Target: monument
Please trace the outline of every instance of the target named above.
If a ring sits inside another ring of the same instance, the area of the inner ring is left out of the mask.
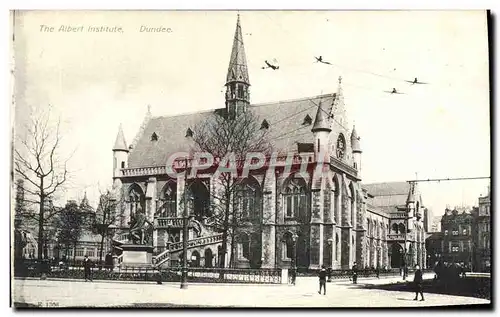
[[[128,239],[130,243],[120,245],[123,251],[123,256],[121,266],[124,267],[153,267],[153,249],[152,242],[153,224],[147,220],[146,216],[143,212],[141,208],[138,208],[135,214],[132,214],[129,224],[130,226]]]

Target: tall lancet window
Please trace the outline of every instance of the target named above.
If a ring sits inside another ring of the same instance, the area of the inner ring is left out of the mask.
[[[256,220],[260,218],[260,201],[261,193],[259,184],[255,180],[251,178],[247,178],[237,185],[234,205],[235,211],[243,220]]]
[[[141,188],[136,184],[133,184],[129,192],[129,206],[130,216],[135,215],[136,212],[140,210],[141,212],[145,213],[144,207],[145,203],[145,197],[143,192]]]
[[[173,182],[171,182],[166,184],[161,196],[160,201],[159,215],[162,217],[176,217],[177,211],[176,213],[177,205],[176,184]]]
[[[307,201],[306,186],[305,182],[301,179],[291,179],[288,185],[285,189],[284,198],[285,206],[285,218],[304,218],[307,213]]]

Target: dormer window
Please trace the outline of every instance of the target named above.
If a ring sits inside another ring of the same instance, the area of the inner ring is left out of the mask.
[[[186,137],[192,137],[193,136],[193,132],[189,127],[186,132]]]
[[[153,134],[151,136],[151,141],[157,141],[158,140],[158,136],[154,131]]]
[[[269,122],[268,124],[267,120],[264,119],[262,122],[260,129],[262,130],[263,129],[268,129],[269,127]]]
[[[305,117],[303,122],[302,125],[311,125],[312,123],[312,119],[307,113],[306,117]]]

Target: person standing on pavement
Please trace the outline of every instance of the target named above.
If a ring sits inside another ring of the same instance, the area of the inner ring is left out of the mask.
[[[416,295],[414,299],[414,300],[418,300],[418,294],[422,295],[421,296],[421,301],[424,301],[423,290],[423,280],[422,271],[421,271],[419,266],[417,264],[414,277],[414,283]]]
[[[326,295],[326,279],[327,273],[324,265],[323,265],[319,273],[319,289],[318,293],[321,294],[321,290],[323,289],[323,295]]]
[[[92,264],[91,260],[89,259],[87,255],[86,254],[83,261],[84,271],[84,275],[85,281],[89,280],[92,281],[92,276],[91,272]]]
[[[356,262],[354,262],[352,269],[352,276],[353,284],[357,284],[357,275],[358,271]]]

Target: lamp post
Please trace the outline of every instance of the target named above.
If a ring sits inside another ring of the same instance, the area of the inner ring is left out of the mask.
[[[330,238],[327,240],[328,244],[328,250],[329,258],[328,256],[329,261],[327,271],[328,269],[328,280],[330,283],[331,279],[331,269],[333,261],[333,255],[332,248],[333,240],[334,239]]]
[[[188,284],[187,283],[187,274],[188,270],[187,265],[187,259],[188,237],[188,229],[189,213],[187,199],[188,198],[187,191],[188,188],[187,183],[188,171],[187,173],[188,165],[188,160],[186,157],[185,162],[185,174],[184,176],[185,186],[183,198],[184,198],[183,221],[183,248],[182,269],[180,289],[187,289]]]
[[[297,265],[296,267],[297,249],[297,243],[298,235],[295,233],[294,232],[292,236],[293,246],[293,253],[292,276],[292,284],[295,285],[296,273]]]

